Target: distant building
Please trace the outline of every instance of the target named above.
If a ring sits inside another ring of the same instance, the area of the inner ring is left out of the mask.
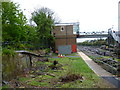
[[[55,38],[55,50],[58,50],[59,53],[66,54],[70,54],[70,52],[76,52],[77,51],[76,40],[76,32],[80,31],[79,30],[79,23],[78,22],[76,23],[64,23],[56,24],[54,30],[53,29],[53,34]],[[68,50],[64,52],[64,49],[62,53],[62,48]]]

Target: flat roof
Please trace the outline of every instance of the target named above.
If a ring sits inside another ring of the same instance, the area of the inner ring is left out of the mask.
[[[56,26],[61,26],[72,25],[79,25],[79,22],[74,22],[76,23],[60,23],[54,25]]]

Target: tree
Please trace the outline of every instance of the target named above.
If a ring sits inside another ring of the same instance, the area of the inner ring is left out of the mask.
[[[49,45],[54,45],[52,44],[54,39],[54,38],[51,34],[52,28],[53,30],[55,20],[53,16],[54,12],[52,11],[48,8],[43,8],[39,9],[33,12],[32,15],[32,20],[36,23],[37,27],[37,36],[40,38],[37,40],[40,40],[38,41],[44,45],[48,44]]]
[[[27,37],[26,37],[28,42],[29,42],[33,43],[36,39],[36,31],[35,26],[31,26],[27,24],[26,26],[25,24],[25,28],[27,32]]]
[[[38,33],[42,35],[46,35],[50,34],[50,32],[54,24],[54,19],[52,17],[53,13],[50,9],[46,8],[43,8],[39,9],[33,12],[32,15],[32,19],[37,25],[37,29]]]
[[[2,2],[2,35],[4,43],[6,41],[10,41],[8,42],[13,41],[17,42],[21,41],[25,41],[26,39],[27,33],[25,29],[25,25],[27,21],[26,17],[24,16],[22,11],[19,9],[19,5],[15,3],[11,2]]]

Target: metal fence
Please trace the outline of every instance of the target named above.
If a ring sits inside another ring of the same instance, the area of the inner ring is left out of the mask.
[[[35,43],[24,41],[19,42],[9,41],[5,41],[7,42],[2,42],[0,43],[2,47],[3,48],[7,48],[5,47],[11,46],[17,49],[18,48],[22,45],[25,46],[25,49],[31,49],[29,50],[39,49],[43,49],[51,47],[50,46],[47,42],[45,43]]]

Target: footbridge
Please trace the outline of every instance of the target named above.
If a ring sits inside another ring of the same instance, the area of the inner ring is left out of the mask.
[[[77,32],[77,38],[101,38],[108,37],[112,37],[116,42],[120,44],[120,31],[115,31],[111,29],[108,29],[108,33],[107,31],[97,32]],[[110,39],[111,38],[109,38],[109,39]]]
[[[79,32],[77,36],[77,38],[101,38],[108,37],[108,32],[103,31],[101,32]]]

